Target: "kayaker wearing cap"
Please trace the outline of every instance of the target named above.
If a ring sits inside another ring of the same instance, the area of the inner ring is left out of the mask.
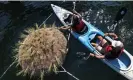
[[[101,41],[100,44],[92,43],[93,47],[94,45],[96,49],[100,52],[101,52],[102,55],[98,55],[91,53],[90,52],[90,56],[91,56],[102,59],[105,58],[109,59],[113,59],[117,58],[122,54],[124,47],[123,43],[121,42],[116,34],[112,33],[105,33],[105,37],[106,36],[108,35],[113,37],[114,39],[112,43],[107,42],[102,36],[98,36],[97,38]]]
[[[85,24],[82,20],[82,19],[81,15],[74,10],[73,11],[74,14],[69,14],[69,16],[67,12],[65,15],[64,21],[67,22],[71,21],[71,25],[70,23],[68,28],[68,25],[66,28],[65,26],[60,28],[61,29],[65,29],[63,30],[72,28],[72,30],[80,34],[84,32],[85,28],[86,30]],[[74,19],[71,19],[72,18]]]

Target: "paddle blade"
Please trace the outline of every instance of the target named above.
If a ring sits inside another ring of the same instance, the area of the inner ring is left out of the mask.
[[[127,9],[124,7],[122,7],[118,12],[115,19],[114,24],[120,21],[124,16],[127,12]]]

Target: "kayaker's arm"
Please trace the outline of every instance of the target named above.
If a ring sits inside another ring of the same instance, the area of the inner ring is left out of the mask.
[[[90,52],[90,56],[100,59],[104,59],[105,57],[105,55],[98,55],[91,53]]]
[[[77,15],[78,15],[81,20],[82,18],[82,17],[77,11],[73,10],[73,14],[74,12],[73,17],[75,13]]]
[[[100,59],[104,59],[105,57],[105,55],[95,55],[96,58]]]
[[[107,35],[112,36],[113,36],[115,40],[116,39],[119,37],[114,33],[105,33],[105,36],[109,36]]]

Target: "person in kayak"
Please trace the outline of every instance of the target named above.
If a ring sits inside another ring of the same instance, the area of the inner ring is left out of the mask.
[[[101,36],[96,37],[100,40],[100,44],[92,43],[91,44],[100,52],[101,52],[102,55],[98,55],[91,53],[90,52],[90,56],[95,57],[101,59],[105,58],[108,59],[114,59],[119,57],[123,52],[124,46],[122,42],[120,40],[116,34],[112,33],[105,33],[105,37],[106,36],[108,35],[113,37],[114,41],[111,43],[108,42]]]
[[[59,29],[63,29],[64,30],[72,28],[72,30],[76,32],[77,33],[81,34],[84,33],[87,27],[86,27],[84,22],[82,21],[82,17],[79,13],[74,10],[73,11],[74,14],[69,14],[67,15],[66,13],[66,19],[64,19],[65,22],[69,20],[71,20],[71,25],[70,23],[69,26],[65,27],[65,26],[59,28]],[[71,18],[72,18],[73,19],[71,19]]]

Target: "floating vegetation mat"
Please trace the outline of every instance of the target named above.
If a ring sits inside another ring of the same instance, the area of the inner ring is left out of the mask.
[[[63,34],[57,29],[53,27],[48,27],[50,28],[43,27],[45,28],[32,29],[27,30],[28,34],[25,38],[20,44],[18,51],[18,54],[16,55],[16,59],[18,63],[22,68],[22,69],[18,74],[18,75],[22,74],[24,75],[28,74],[32,77],[33,76],[40,76],[42,79],[44,75],[48,75],[52,73],[57,71],[58,67],[60,67],[62,65],[66,55],[67,51],[67,41]]]

